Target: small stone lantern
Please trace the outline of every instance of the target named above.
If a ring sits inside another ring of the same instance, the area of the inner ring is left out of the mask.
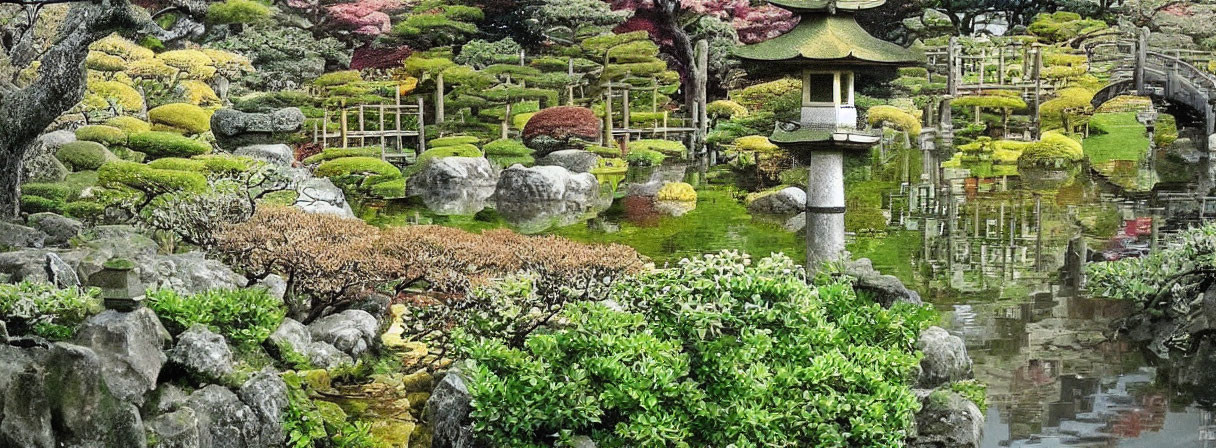
[[[142,305],[144,298],[144,287],[140,282],[138,276],[134,270],[134,263],[127,259],[115,258],[109,260],[103,264],[103,269],[89,277],[88,285],[100,288],[105,308],[125,312],[135,310]]]

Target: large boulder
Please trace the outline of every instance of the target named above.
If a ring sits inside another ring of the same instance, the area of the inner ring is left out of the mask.
[[[289,166],[294,162],[295,158],[294,151],[289,146],[279,143],[274,144],[263,144],[242,146],[236,149],[233,153],[239,156],[245,156],[268,162],[275,165],[284,166]]]
[[[428,160],[419,172],[409,177],[407,191],[411,195],[420,197],[429,209],[440,214],[450,214],[471,215],[485,208],[489,199],[493,195],[499,176],[487,159],[480,157],[446,157]]]
[[[282,423],[284,413],[288,405],[288,392],[287,385],[273,368],[267,367],[251,376],[239,389],[238,394],[241,400],[252,409],[257,418],[257,437],[253,446],[277,447],[283,445],[285,438]]]
[[[313,341],[328,343],[355,359],[374,344],[379,324],[375,317],[363,310],[351,309],[336,314],[332,314],[321,318],[308,325],[309,332]]]
[[[150,420],[147,425],[151,433],[155,435],[157,448],[201,448],[202,432],[204,430],[194,409],[184,407],[174,411],[162,414]]]
[[[65,246],[71,239],[80,235],[83,229],[83,225],[80,221],[53,213],[38,213],[30,215],[27,219],[27,223],[35,229],[42,232],[47,235],[44,244],[48,246]]]
[[[58,182],[64,180],[69,171],[54,155],[58,148],[64,144],[76,141],[75,132],[68,130],[61,130],[42,135],[29,151],[23,155],[23,172],[26,179],[30,182]]]
[[[423,415],[425,420],[432,424],[432,448],[472,448],[474,444],[471,423],[469,419],[472,398],[467,388],[465,380],[459,368],[452,368],[443,378],[432,392],[426,403]]]
[[[248,282],[245,277],[235,272],[220,261],[206,258],[204,253],[199,251],[185,253],[156,256],[137,261],[137,268],[142,282],[147,285],[175,290],[181,293],[196,293],[216,289],[236,289],[244,287]]]
[[[7,388],[3,390],[3,419],[0,423],[0,446],[30,448],[56,448],[52,424],[51,410],[49,398],[46,394],[45,376],[42,369],[32,364],[28,364],[21,370],[16,371],[7,378]]]
[[[145,431],[138,408],[133,404],[120,401],[105,387],[102,361],[96,352],[88,348],[60,342],[52,347],[46,369],[46,393],[55,423],[55,436],[60,446],[108,446],[141,447],[146,445]]]
[[[298,184],[297,191],[299,195],[294,206],[309,213],[329,214],[347,218],[353,218],[354,214],[346,199],[343,191],[335,185],[327,178],[310,178]]]
[[[291,107],[265,113],[247,113],[232,109],[219,109],[211,116],[211,128],[220,146],[226,149],[234,149],[246,145],[280,143],[286,140],[287,135],[299,131],[305,118],[299,108]]]
[[[6,246],[12,248],[42,248],[49,236],[45,233],[35,228],[9,222],[0,221],[0,246]]]
[[[97,353],[101,361],[103,377],[110,392],[120,400],[138,405],[143,403],[145,393],[155,389],[160,370],[168,359],[162,351],[172,339],[152,309],[140,308],[130,312],[108,310],[87,319],[81,326],[75,339],[76,344],[90,348]]]
[[[57,253],[49,252],[45,256],[45,269],[48,282],[61,289],[72,288],[81,286],[81,282],[74,268],[60,257]]]
[[[234,372],[233,355],[223,336],[211,331],[206,326],[195,324],[180,335],[176,344],[167,353],[169,362],[202,379],[212,382],[218,382]]]
[[[546,166],[560,166],[574,173],[587,173],[596,168],[600,157],[594,153],[584,150],[559,150],[551,153],[537,160],[537,165]]]
[[[924,353],[920,366],[920,372],[917,383],[919,387],[926,388],[937,387],[951,382],[969,379],[973,378],[972,361],[967,354],[966,348],[961,338],[950,334],[945,330],[939,327],[934,326],[922,331],[917,343],[917,349]]]
[[[984,417],[977,405],[955,392],[943,389],[933,391],[923,390],[915,391],[921,399],[922,408],[916,415],[915,434],[908,438],[908,447],[913,448],[978,448],[981,442],[984,422]]]
[[[759,197],[752,201],[748,206],[748,210],[753,213],[763,214],[786,215],[796,214],[805,210],[807,199],[806,193],[803,189],[795,187],[790,187]]]
[[[228,448],[247,448],[258,447],[257,442],[260,436],[259,421],[255,411],[241,401],[237,395],[223,386],[212,384],[196,391],[190,395],[184,406],[194,411],[199,421],[200,447],[222,446]]]
[[[286,360],[286,355],[281,351],[290,350],[307,358],[314,366],[322,368],[331,368],[343,365],[353,364],[353,360],[350,355],[339,350],[329,343],[318,341],[313,341],[309,329],[299,322],[287,317],[268,339],[273,352],[275,351],[280,360]]]
[[[864,258],[846,263],[844,273],[849,276],[854,278],[854,289],[868,293],[879,303],[885,307],[889,307],[895,303],[902,302],[914,304],[919,304],[923,303],[918,293],[909,289],[895,276],[883,274],[874,269],[872,263],[869,259]]]
[[[501,174],[496,187],[496,198],[499,205],[508,204],[523,204],[547,201],[563,201],[581,203],[588,203],[598,198],[599,188],[598,182],[594,176],[588,173],[573,174],[565,168],[557,166],[540,166],[528,168],[517,165],[505,169]]]

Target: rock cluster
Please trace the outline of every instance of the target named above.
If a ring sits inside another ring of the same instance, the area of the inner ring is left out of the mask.
[[[278,143],[286,140],[283,136],[299,131],[306,117],[298,108],[291,107],[264,113],[247,113],[232,109],[219,109],[211,116],[211,129],[221,147],[231,150],[251,145],[261,145]]]
[[[290,318],[284,320],[278,329],[270,336],[269,341],[277,350],[292,350],[297,354],[302,355],[317,367],[331,368],[346,364],[353,364],[353,360],[358,357],[374,344],[379,326],[377,319],[366,311],[353,309],[323,317],[306,326]],[[281,352],[279,357],[285,357]]]

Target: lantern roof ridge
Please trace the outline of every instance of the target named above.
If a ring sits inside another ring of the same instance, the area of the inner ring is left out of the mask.
[[[886,3],[886,0],[769,0],[770,4],[798,13],[813,12],[850,11],[857,11],[870,9],[882,6]]]
[[[742,59],[760,62],[774,62],[799,63],[818,62],[825,65],[893,65],[897,66],[920,65],[924,60],[924,53],[873,37],[862,28],[851,14],[837,14],[815,13],[804,15],[799,25],[785,34],[766,41],[737,48],[734,53]]]

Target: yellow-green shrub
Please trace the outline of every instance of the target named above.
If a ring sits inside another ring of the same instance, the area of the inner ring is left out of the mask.
[[[737,138],[733,143],[736,149],[744,151],[754,151],[767,152],[779,149],[777,145],[773,144],[766,136],[754,135]]]
[[[885,122],[898,129],[907,132],[912,135],[919,135],[921,131],[921,125],[919,120],[913,115],[905,111],[893,106],[880,105],[871,107],[867,112],[868,121],[871,125],[875,125]]]
[[[776,99],[784,95],[789,95],[795,91],[801,99],[802,84],[801,80],[790,78],[784,78],[775,81],[754,85],[738,91],[732,91],[729,95],[731,99],[753,111],[764,109],[766,105],[770,105]]]
[[[153,158],[168,157],[190,157],[206,153],[211,150],[211,146],[207,143],[170,132],[151,131],[130,135],[128,143],[129,147],[136,151],[142,152]]]
[[[95,170],[107,162],[116,159],[116,156],[112,153],[102,144],[90,141],[78,141],[65,144],[59,147],[55,155],[65,166],[74,171]]]
[[[90,81],[88,85],[85,101],[88,107],[96,109],[106,108],[111,103],[125,111],[140,111],[143,107],[143,98],[137,90],[126,84],[116,81]]]
[[[95,42],[89,46],[90,50],[101,52],[122,58],[127,61],[134,61],[146,59],[154,57],[154,51],[139,45],[116,34],[112,34]]]
[[[88,125],[77,129],[75,133],[77,140],[84,141],[95,142],[107,146],[126,146],[127,142],[127,133],[123,130],[116,127],[105,125]]]
[[[182,71],[182,76],[191,79],[200,79],[207,80],[214,76],[216,72],[212,59],[200,50],[188,49],[167,51],[159,54],[155,57],[162,61],[167,65]]]
[[[382,182],[399,178],[403,175],[400,170],[392,164],[378,158],[366,157],[347,157],[327,161],[318,166],[314,173],[318,177],[338,178],[349,176],[368,176],[363,185],[370,186]]]
[[[1050,131],[1043,133],[1039,141],[1028,145],[1023,151],[1018,164],[1025,165],[1060,167],[1067,163],[1079,162],[1083,157],[1083,147],[1080,142],[1057,131]]]
[[[210,130],[210,124],[211,112],[193,104],[183,103],[174,103],[160,106],[148,111],[149,121],[154,125],[160,124],[175,129],[179,129],[191,134],[197,134],[206,132]]]
[[[182,96],[188,103],[201,106],[213,106],[221,104],[221,100],[212,88],[205,82],[198,80],[183,80],[175,87],[180,90]]]
[[[151,131],[151,124],[137,118],[129,116],[117,116],[109,119],[105,121],[105,125],[121,129],[128,135],[138,133]],[[124,145],[125,143],[125,135],[124,137]]]
[[[173,170],[156,169],[144,164],[125,161],[111,161],[101,166],[98,171],[99,185],[108,188],[129,188],[143,192],[150,195],[156,195],[180,191],[203,191],[209,186],[203,174]]]
[[[737,102],[730,100],[719,100],[709,103],[706,107],[706,111],[709,117],[717,119],[728,119],[736,117],[743,117],[748,115],[748,109]]]
[[[104,72],[119,72],[125,70],[127,62],[120,57],[96,51],[91,51],[86,55],[85,67],[90,70],[94,70]]]
[[[642,139],[630,142],[629,143],[630,150],[655,151],[663,154],[667,156],[683,157],[688,153],[688,147],[681,142],[661,139]]]
[[[682,182],[671,182],[663,185],[658,191],[656,195],[656,200],[661,201],[670,201],[693,202],[697,201],[697,193],[694,188],[690,184]]]

